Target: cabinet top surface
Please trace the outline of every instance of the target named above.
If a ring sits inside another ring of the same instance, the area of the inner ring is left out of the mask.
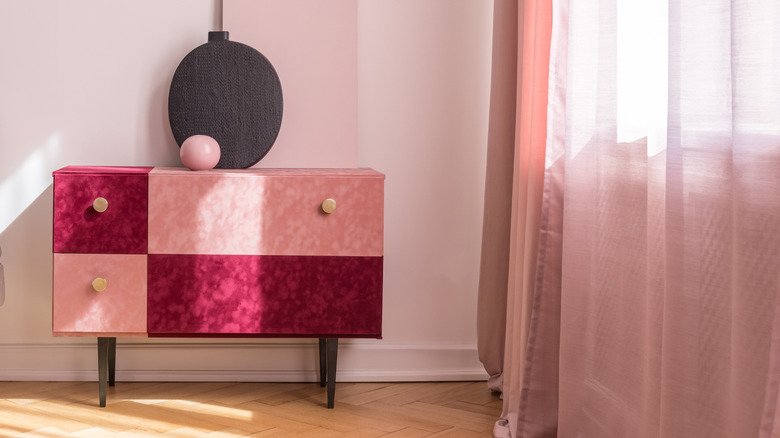
[[[105,166],[67,166],[53,172],[54,175],[69,174],[83,174],[100,175],[123,174],[148,174],[154,167],[141,167],[143,166],[133,167]]]
[[[54,175],[72,174],[95,175],[124,174],[146,174],[164,176],[213,176],[224,177],[265,176],[304,176],[363,177],[384,178],[384,174],[369,168],[259,168],[237,169],[218,169],[195,171],[179,167],[129,167],[107,166],[68,166],[53,172]]]

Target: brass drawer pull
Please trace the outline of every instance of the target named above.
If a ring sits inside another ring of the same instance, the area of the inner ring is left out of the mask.
[[[336,210],[336,202],[333,198],[328,198],[323,201],[321,207],[323,212],[327,214],[329,214]]]
[[[105,278],[97,277],[92,281],[92,285],[93,289],[97,292],[101,292],[105,290],[107,286],[107,281]]]
[[[94,210],[99,213],[105,212],[108,206],[108,202],[105,198],[101,197],[99,197],[94,200],[93,205]]]

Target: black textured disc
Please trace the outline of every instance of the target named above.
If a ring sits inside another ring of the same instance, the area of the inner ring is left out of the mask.
[[[220,144],[221,156],[216,168],[247,168],[257,163],[270,149],[277,137],[281,125],[283,106],[281,83],[275,70],[267,58],[250,46],[227,40],[227,32],[209,32],[209,42],[192,50],[180,63],[174,74],[169,93],[168,106],[169,119],[173,135],[179,147],[191,135],[209,135]]]

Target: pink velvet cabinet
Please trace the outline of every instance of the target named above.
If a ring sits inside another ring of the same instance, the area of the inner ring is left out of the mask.
[[[310,337],[320,339],[320,384],[328,386],[328,407],[333,407],[338,339],[348,337],[381,338],[382,307],[383,213],[384,175],[370,169],[260,169],[193,171],[177,168],[85,167],[70,166],[54,172],[53,271],[53,335],[98,337],[100,406],[105,406],[106,386],[114,384],[116,337]]]

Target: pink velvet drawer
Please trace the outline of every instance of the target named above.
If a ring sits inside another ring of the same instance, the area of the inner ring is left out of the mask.
[[[374,337],[381,337],[382,295],[382,257],[261,256],[227,255],[150,255],[148,279],[148,328],[150,336],[186,336],[190,335],[231,336]]]
[[[369,169],[270,169],[216,170],[206,172],[194,172],[178,169],[155,168],[149,175],[149,254],[305,255],[324,256],[381,256],[383,252],[383,191],[384,175]],[[327,215],[321,208],[323,200],[334,199],[337,208]]]
[[[67,167],[54,173],[54,196],[53,249],[54,253],[88,253],[143,254],[147,253],[147,197],[148,187],[147,174],[152,168]],[[96,211],[92,204],[97,197],[107,199],[107,208],[102,212]]]
[[[146,317],[147,295],[146,297],[147,255],[77,254],[54,254],[53,265],[53,331],[55,335],[79,335],[115,333],[124,336],[144,336],[147,328]],[[106,280],[106,289],[99,292],[94,289],[92,283],[98,277]]]

